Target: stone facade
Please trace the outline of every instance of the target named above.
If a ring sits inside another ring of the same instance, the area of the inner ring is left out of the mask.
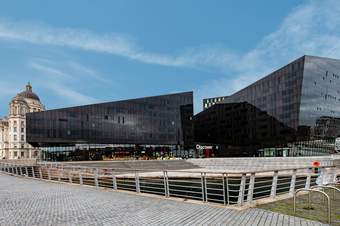
[[[33,112],[37,112],[44,111],[45,109],[39,98],[32,90],[32,87],[29,82],[26,86],[26,90],[22,92],[17,94],[11,101],[9,105],[10,108],[8,116],[0,120],[0,159],[20,159],[39,158],[41,154],[39,149],[33,147],[26,142],[26,113]]]

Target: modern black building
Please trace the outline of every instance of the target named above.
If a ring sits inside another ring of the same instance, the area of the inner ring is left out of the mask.
[[[194,117],[195,133],[195,143],[215,145],[220,149],[216,153],[225,156],[245,156],[260,155],[264,156],[281,155],[314,155],[330,153],[334,150],[335,137],[340,136],[339,124],[340,114],[340,60],[310,56],[303,56],[243,89],[225,98],[208,109],[200,113]]]
[[[120,152],[128,150],[131,152],[147,152],[151,150],[169,151],[171,149],[184,149],[192,146],[193,142],[193,128],[192,124],[193,110],[193,92],[185,92],[181,93],[119,101],[82,106],[59,109],[27,114],[27,140],[31,145],[42,148],[50,153],[60,153],[63,151],[77,153],[93,150],[94,153],[111,153],[115,151]]]
[[[283,143],[289,142],[294,140],[294,129],[286,126],[275,118],[262,111],[256,107],[246,102],[238,102],[240,103],[216,104],[208,109],[194,116],[195,140],[202,144],[208,145],[214,149],[214,154],[218,156],[231,156],[235,157],[244,156],[253,156],[257,154],[256,151],[264,146],[274,147]]]
[[[214,105],[217,103],[219,103],[223,101],[225,101],[223,100],[229,97],[227,96],[218,96],[220,97],[215,97],[207,98],[203,99],[203,110],[205,110]]]

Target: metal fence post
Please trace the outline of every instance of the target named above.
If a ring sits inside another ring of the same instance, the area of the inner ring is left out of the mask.
[[[226,174],[226,191],[227,201],[227,205],[231,204],[230,203],[230,199],[229,188],[229,176],[230,175]]]
[[[99,172],[98,168],[96,168],[94,174],[94,178],[95,186],[98,187],[99,187],[98,176],[98,170]]]
[[[34,166],[32,166],[32,177],[35,178],[36,177],[35,174]]]
[[[246,180],[246,174],[242,174],[242,175],[240,183],[240,185],[238,199],[238,205],[242,205],[244,201],[245,188]]]
[[[60,183],[62,175],[63,172],[60,170],[58,170],[58,180]]]
[[[169,197],[168,182],[168,174],[166,170],[164,170],[163,173],[164,189],[164,191],[165,197]]]
[[[206,172],[204,172],[204,184],[205,192],[204,190],[205,196],[205,201],[208,202],[208,194],[207,187],[208,187],[207,183],[207,179]]]
[[[205,177],[203,173],[202,171],[201,174],[201,184],[202,198],[203,203],[205,200],[205,193],[204,195],[205,191],[204,186],[205,188],[204,184],[204,180],[205,182],[204,177]]]
[[[296,177],[297,170],[295,169],[294,168],[292,175],[291,180],[289,193],[292,194],[294,194],[295,191]]]
[[[117,182],[116,177],[113,170],[112,171],[112,182],[113,184],[112,185],[114,190],[117,190]]]
[[[250,178],[247,197],[247,202],[249,202],[249,203],[253,201],[253,197],[255,184],[255,173],[251,173]]]
[[[271,192],[270,196],[273,198],[277,197],[276,196],[277,185],[278,179],[278,171],[274,171],[273,179],[272,183]]]
[[[226,205],[226,197],[225,182],[225,175],[223,172],[222,177],[222,182],[223,196],[223,204]]]
[[[83,170],[79,169],[79,184],[82,185],[83,185],[83,180],[82,171]]]
[[[138,193],[140,193],[140,186],[139,179],[139,175],[138,171],[135,171],[135,177],[136,191]]]
[[[39,169],[39,173],[40,179],[43,179],[42,169],[40,165]]]
[[[312,168],[308,168],[308,171],[306,180],[305,189],[309,189],[310,188],[311,180]]]
[[[51,174],[50,169],[49,167],[47,172],[48,174],[48,180],[51,180]]]
[[[69,171],[68,173],[69,179],[69,183],[70,183],[74,182],[72,180],[72,171]]]

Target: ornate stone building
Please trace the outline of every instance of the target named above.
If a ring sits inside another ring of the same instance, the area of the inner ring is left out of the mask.
[[[0,159],[16,159],[39,158],[40,156],[40,152],[38,148],[33,148],[30,144],[26,143],[26,113],[31,112],[37,112],[45,110],[43,105],[40,101],[39,97],[32,91],[32,87],[29,82],[26,86],[26,90],[22,92],[17,94],[11,101],[9,105],[10,108],[8,116],[0,120]]]

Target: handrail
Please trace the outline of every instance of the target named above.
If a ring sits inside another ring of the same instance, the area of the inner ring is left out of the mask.
[[[147,171],[151,172],[164,171],[170,172],[191,173],[201,173],[218,174],[225,173],[238,175],[256,173],[266,173],[270,172],[271,173],[275,171],[281,171],[279,172],[294,170],[303,170],[315,168],[313,166],[307,167],[296,167],[280,169],[257,170],[250,170],[236,171],[238,172],[232,171],[220,170],[218,171],[208,170],[200,168],[196,168],[197,171],[191,170],[170,170],[165,168],[161,169],[149,169],[127,168],[114,168],[110,167],[90,166],[81,166],[77,165],[65,164],[57,162],[47,162],[49,163],[43,162],[45,163],[39,163],[37,164],[43,166],[52,165],[50,166],[56,165],[60,165],[64,167],[64,169],[66,168],[70,168],[77,169],[75,168],[84,169],[91,169],[95,168],[102,169],[115,170],[136,171]],[[320,168],[334,168],[330,166],[320,166],[322,167],[317,167]],[[203,170],[198,170],[201,169]]]
[[[317,187],[324,188],[329,188],[337,191],[340,192],[340,189],[336,187],[327,185],[316,185],[311,187],[312,189],[315,188],[319,188]]]
[[[335,191],[336,191],[340,192],[340,189],[336,187],[328,185],[314,185],[316,186],[312,186],[311,189],[316,188],[323,188],[323,192],[324,190],[324,188],[328,188],[333,190],[333,198],[336,199]]]
[[[309,195],[308,204],[310,209],[310,192],[315,192],[323,194],[327,199],[327,202],[328,206],[327,204],[328,216],[328,223],[331,224],[331,214],[330,210],[331,210],[330,202],[330,198],[328,194],[322,191],[314,189],[310,189],[302,188],[303,189],[299,189],[294,192],[294,214],[296,214],[296,197],[299,192],[305,191],[309,192],[308,195]]]
[[[260,198],[274,198],[278,195],[285,193],[293,194],[296,189],[301,188],[310,188],[311,183],[314,184],[315,175],[311,167],[301,167],[297,169],[289,169],[267,170],[268,174],[257,173],[252,171],[244,172],[212,171],[199,169],[191,170],[144,169],[122,168],[102,168],[94,166],[76,166],[58,163],[41,163],[35,166],[20,166],[16,164],[0,163],[0,170],[10,174],[27,175],[30,177],[47,180],[51,180],[66,181],[70,183],[85,184],[100,187],[107,186],[115,190],[134,190],[137,192],[144,192],[155,193],[162,187],[162,192],[166,197],[177,196],[184,196],[187,198],[197,199],[197,192],[200,193],[204,202],[216,200],[226,205],[235,204],[243,205],[245,203],[249,203]],[[153,178],[159,178],[157,182],[149,181]],[[179,181],[176,181],[178,178],[183,178]],[[183,186],[179,190],[177,186]],[[186,189],[189,186],[194,189]],[[322,168],[330,168],[328,167],[319,167]],[[305,171],[297,171],[302,169]]]

